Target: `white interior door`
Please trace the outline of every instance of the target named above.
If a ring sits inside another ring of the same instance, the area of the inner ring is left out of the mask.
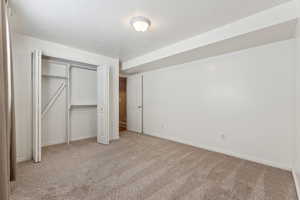
[[[109,90],[109,66],[99,66],[97,69],[97,139],[98,143],[105,144],[109,144],[109,135],[110,131],[109,120],[110,119],[109,112],[109,106],[110,108],[109,101],[109,95],[110,97]]]
[[[140,75],[134,75],[136,76],[131,76],[127,78],[127,129],[135,132],[142,133],[142,82],[142,76]]]
[[[40,162],[41,160],[41,150],[42,146],[41,141],[41,120],[42,112],[41,108],[42,104],[41,100],[42,76],[42,52],[38,50],[35,50],[32,54],[32,120],[33,142],[33,158],[34,162]]]

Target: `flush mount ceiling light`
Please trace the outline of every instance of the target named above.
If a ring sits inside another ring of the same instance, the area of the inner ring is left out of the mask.
[[[151,21],[148,19],[142,16],[136,16],[138,17],[133,17],[130,22],[130,23],[134,28],[135,30],[139,32],[143,32],[147,31],[151,24]]]

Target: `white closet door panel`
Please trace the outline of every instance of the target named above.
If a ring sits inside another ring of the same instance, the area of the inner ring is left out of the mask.
[[[77,140],[92,137],[96,137],[97,135],[97,112],[96,108],[91,107],[88,107],[84,108],[77,108],[72,110],[71,121],[71,128],[72,136],[71,140]]]
[[[66,75],[66,64],[60,63],[55,62],[44,59],[43,58],[42,65],[42,74],[45,75],[60,76],[65,77]]]
[[[142,132],[142,76],[138,75],[134,76],[128,77],[127,82],[127,128],[128,130],[140,133]]]
[[[97,69],[97,139],[98,143],[107,144],[109,144],[110,126],[109,122],[110,116],[109,107],[110,109],[109,99],[110,101],[109,84],[109,66],[99,66]]]
[[[89,104],[97,104],[97,74],[95,71],[78,68],[73,67],[71,71],[71,103],[76,105]]]
[[[33,142],[33,158],[34,162],[40,162],[41,160],[41,128],[42,102],[41,96],[42,82],[42,75],[41,77],[42,71],[42,52],[38,50],[35,50],[32,54],[32,106],[32,120]]]

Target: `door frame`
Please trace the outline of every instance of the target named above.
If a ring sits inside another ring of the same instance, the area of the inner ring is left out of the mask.
[[[42,112],[41,99],[42,95],[41,91],[42,77],[42,51],[38,50],[34,50],[32,53],[32,78],[31,76],[32,84],[32,136],[32,143],[33,147],[32,156],[35,163],[41,162],[42,141],[41,136],[41,126]]]
[[[119,77],[119,130],[120,132],[121,125],[121,109],[120,105],[121,95],[121,88],[120,90],[121,85],[122,84],[120,84],[122,80],[124,81],[125,85],[123,86],[125,90],[124,93],[125,91],[125,97],[124,101],[126,102],[123,102],[125,107],[124,110],[125,108],[124,112],[126,113],[122,113],[124,116],[125,114],[125,122],[126,122],[125,126],[126,126],[124,131],[128,130],[127,129],[127,76],[121,75]]]

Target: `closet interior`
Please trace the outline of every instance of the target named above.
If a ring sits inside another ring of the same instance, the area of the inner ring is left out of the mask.
[[[58,61],[47,57],[42,59],[42,146],[64,143],[70,143],[71,141],[93,137],[97,137],[97,87],[97,77],[96,66],[87,66],[65,61]]]
[[[33,90],[32,98],[33,108],[32,116],[33,120],[33,157],[35,162],[40,162],[42,154],[42,147],[51,145],[67,143],[74,141],[88,138],[97,137],[96,143],[109,144],[109,95],[109,66],[103,65],[98,66],[80,63],[51,57],[43,55],[41,51],[35,51],[33,54],[32,86]]]

